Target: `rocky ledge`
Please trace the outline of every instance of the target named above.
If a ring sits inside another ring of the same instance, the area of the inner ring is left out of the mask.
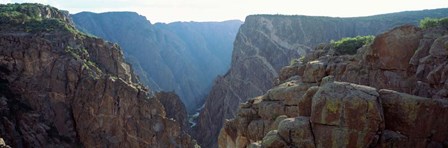
[[[263,95],[251,99],[240,105],[236,118],[227,121],[221,130],[219,140],[219,147],[448,147],[448,141],[448,91],[448,28],[438,27],[423,30],[409,25],[395,28],[376,37],[372,43],[359,49],[357,54],[336,56],[329,50],[318,48],[303,58],[302,62],[284,67],[279,75],[276,86]]]

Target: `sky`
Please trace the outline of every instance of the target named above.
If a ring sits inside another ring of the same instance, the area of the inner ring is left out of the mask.
[[[442,8],[448,8],[448,0],[0,0],[0,3],[20,3],[27,2],[48,4],[63,10],[67,10],[72,14],[84,11],[97,12],[122,11],[132,11],[144,16],[153,23],[158,22],[162,22],[166,23],[178,21],[220,21],[238,19],[243,21],[247,15],[256,14],[274,14],[297,15],[327,16],[338,17],[347,17],[364,16],[403,11]]]

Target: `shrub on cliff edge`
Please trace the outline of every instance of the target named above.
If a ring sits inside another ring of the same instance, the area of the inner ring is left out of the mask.
[[[358,49],[360,48],[364,45],[368,44],[372,42],[374,38],[374,36],[355,36],[357,37],[352,37],[342,38],[341,40],[335,41],[331,41],[331,44],[335,50],[335,53],[339,55],[344,55],[349,54],[347,55],[352,55],[356,54],[357,50]]]
[[[448,28],[448,17],[444,18],[439,18],[441,19],[433,18],[426,18],[422,20],[420,20],[419,27],[425,29],[441,26],[440,27]]]

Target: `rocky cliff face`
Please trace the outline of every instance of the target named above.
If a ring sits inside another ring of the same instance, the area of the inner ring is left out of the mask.
[[[180,97],[190,112],[195,111],[203,102],[204,97],[209,90],[213,81],[218,74],[224,74],[229,67],[232,47],[238,28],[242,22],[238,21],[212,22],[197,23],[195,22],[179,22],[167,24],[152,24],[144,17],[132,12],[113,12],[96,14],[96,13],[83,12],[72,16],[77,27],[84,31],[117,43],[123,48],[126,57],[134,67],[142,82],[157,91],[175,91]]]
[[[150,97],[147,89],[138,84],[130,66],[123,58],[121,49],[115,44],[108,43],[101,39],[85,35],[76,30],[70,22],[67,14],[49,6],[34,4],[9,4],[0,6],[0,29],[0,113],[2,120],[0,120],[0,134],[7,144],[13,147],[146,147],[194,147],[195,141],[182,131],[179,123],[166,118],[164,108],[158,99]]]
[[[446,16],[447,9],[440,9],[436,10],[415,12],[407,12],[357,18],[336,18],[320,17],[298,16],[274,16],[262,15],[248,16],[237,35],[234,45],[231,68],[224,76],[218,78],[215,82],[209,94],[206,99],[205,107],[201,112],[196,129],[196,138],[201,145],[205,147],[216,147],[216,139],[225,119],[229,119],[235,117],[239,103],[244,102],[249,98],[259,96],[272,87],[274,83],[273,79],[279,76],[278,72],[282,66],[287,65],[294,58],[299,57],[320,43],[339,39],[343,37],[362,35],[374,35],[382,32],[397,25],[409,23],[416,24],[418,20],[428,17],[441,17]],[[321,64],[316,62],[314,66],[318,66]],[[380,81],[386,84],[387,81]],[[211,141],[209,137],[214,137]]]
[[[158,100],[159,98],[160,103],[164,106],[167,118],[171,118],[178,122],[180,125],[182,130],[187,131],[191,130],[188,121],[188,115],[185,106],[181,101],[180,99],[175,93],[171,92],[160,92],[155,95]]]
[[[306,57],[302,63],[282,68],[279,79],[280,84],[269,90],[266,94],[251,99],[240,105],[236,118],[228,121],[222,129],[219,138],[219,147],[371,147],[448,147],[448,129],[445,125],[448,121],[448,77],[446,77],[448,70],[447,64],[448,58],[448,28],[433,28],[422,30],[413,26],[408,25],[399,27],[378,35],[372,43],[359,49],[356,55],[334,56],[328,50],[316,49]]]

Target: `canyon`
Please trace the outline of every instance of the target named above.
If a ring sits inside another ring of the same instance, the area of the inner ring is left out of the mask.
[[[363,17],[344,18],[292,15],[249,15],[245,21],[197,22],[151,23],[145,17],[133,12],[109,12],[101,13],[83,12],[71,15],[66,11],[46,5],[25,3],[21,4],[0,4],[0,119],[0,147],[211,147],[365,147],[448,147],[448,141],[448,68],[448,9],[439,9],[402,12]],[[355,48],[354,52],[342,52],[335,46],[346,37],[374,35],[361,46]],[[440,22],[418,26],[420,21],[428,17],[441,18]],[[195,121],[188,116],[193,113],[199,116]]]
[[[237,20],[226,21],[222,22],[175,22],[167,24],[163,23],[151,24],[145,17],[133,12],[113,12],[101,13],[81,12],[71,16],[77,28],[86,33],[94,35],[119,44],[122,47],[126,60],[130,62],[139,78],[141,82],[156,91],[174,91],[186,106],[188,112],[193,113],[203,104],[204,98],[211,87],[212,82],[218,75],[222,75],[229,69],[234,40],[239,27],[242,22]]]
[[[438,18],[447,16],[448,9],[434,9],[436,10],[413,11],[379,15],[375,16],[352,18],[341,18],[301,16],[263,15],[256,15],[248,16],[243,24],[240,28],[234,43],[234,48],[230,70],[223,76],[218,77],[206,99],[204,108],[200,113],[197,126],[194,131],[193,135],[200,145],[204,147],[217,147],[217,140],[219,132],[225,120],[234,118],[237,114],[238,105],[249,99],[263,94],[274,85],[278,73],[283,66],[287,65],[294,59],[305,55],[305,53],[322,43],[340,39],[344,37],[353,37],[359,35],[375,35],[394,27],[405,24],[418,24],[418,21],[426,17],[431,17]],[[204,139],[201,137],[208,137]]]

